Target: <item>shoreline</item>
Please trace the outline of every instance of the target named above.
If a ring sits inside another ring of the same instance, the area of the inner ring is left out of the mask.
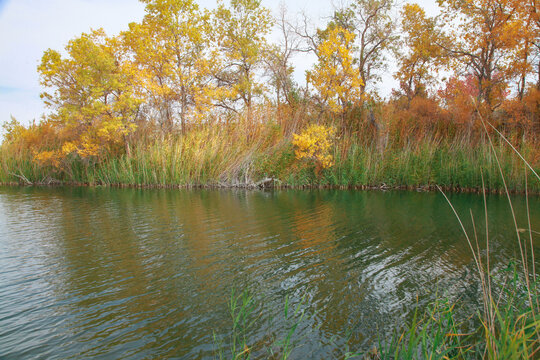
[[[294,190],[339,190],[372,191],[398,191],[421,192],[438,192],[440,187],[443,192],[470,194],[482,194],[483,192],[481,187],[441,186],[436,184],[424,185],[404,185],[390,186],[383,183],[379,185],[317,185],[313,184],[297,185],[293,185],[282,183],[275,184],[276,179],[272,179],[272,185],[267,182],[227,184],[226,183],[190,184],[131,184],[121,183],[103,184],[76,182],[65,182],[59,181],[28,183],[20,182],[0,182],[0,187],[48,187],[52,188],[59,187],[88,187],[95,188],[99,187],[141,189],[232,189],[255,190],[281,190],[285,189]],[[525,195],[540,196],[540,191],[527,191],[520,189],[508,189],[508,192],[513,195]],[[485,194],[501,195],[507,192],[503,189],[496,189],[485,188]]]

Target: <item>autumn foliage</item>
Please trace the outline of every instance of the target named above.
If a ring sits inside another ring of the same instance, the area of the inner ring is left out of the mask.
[[[299,134],[293,134],[293,138],[292,143],[295,148],[295,154],[297,159],[307,161],[311,163],[315,163],[317,173],[322,169],[331,167],[333,164],[333,157],[330,153],[335,134],[335,128],[312,124],[305,129]]]
[[[336,165],[336,154],[344,162],[356,145],[381,153],[418,148],[424,143],[455,144],[471,150],[487,142],[482,120],[488,121],[518,147],[538,149],[540,142],[540,29],[538,2],[517,0],[438,0],[442,16],[430,18],[418,4],[406,4],[399,8],[390,0],[354,0],[336,9],[325,26],[314,29],[306,18],[290,19],[284,9],[276,19],[258,0],[231,0],[229,4],[218,3],[214,10],[203,9],[193,0],[140,0],[147,6],[144,18],[116,36],[109,36],[101,29],[91,31],[69,41],[63,52],[50,49],[45,52],[37,69],[44,90],[41,96],[49,111],[40,123],[24,126],[14,120],[6,123],[2,152],[29,158],[32,164],[55,178],[69,180],[75,176],[74,166],[94,174],[98,165],[108,166],[119,159],[159,144],[177,143],[195,136],[204,136],[209,145],[217,135],[256,152],[263,157],[283,150],[280,166],[294,162],[314,166],[318,175]],[[293,76],[295,56],[314,55],[314,65],[306,72],[305,86],[298,85]],[[378,88],[393,58],[396,64],[394,76],[400,84],[387,99],[382,99]],[[274,43],[269,40],[272,30],[281,35],[280,40]],[[291,161],[286,154],[287,145],[295,151]],[[245,160],[245,172],[249,173],[254,165]],[[535,161],[538,151],[531,151],[531,161]],[[18,170],[10,168],[4,172],[19,174]]]

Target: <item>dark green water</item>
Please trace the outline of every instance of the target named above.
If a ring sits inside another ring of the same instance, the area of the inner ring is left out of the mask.
[[[478,305],[478,289],[470,252],[456,220],[444,198],[439,193],[317,191],[148,190],[68,188],[0,188],[0,359],[141,358],[212,358],[215,345],[212,333],[226,342],[231,326],[227,302],[233,289],[250,289],[259,301],[258,320],[250,335],[253,344],[263,344],[284,335],[289,325],[283,314],[285,298],[297,305],[304,296],[306,316],[293,339],[302,344],[291,353],[291,359],[338,357],[347,342],[354,350],[367,349],[377,338],[377,333],[387,333],[403,324],[416,306],[424,306],[437,292],[471,308]],[[489,196],[487,202],[493,268],[500,273],[519,254],[507,201],[504,196]],[[484,206],[481,196],[452,194],[450,198],[471,230],[470,208],[483,238]],[[520,227],[526,227],[525,197],[512,197]],[[540,199],[530,198],[532,229],[540,231]],[[536,254],[540,248],[540,236],[534,234]]]

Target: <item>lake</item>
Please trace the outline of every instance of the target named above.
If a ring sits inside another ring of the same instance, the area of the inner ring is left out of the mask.
[[[250,291],[256,301],[255,322],[248,332],[252,343],[271,350],[273,341],[284,337],[295,320],[294,315],[284,313],[285,302],[305,313],[292,338],[295,346],[290,359],[340,357],[347,345],[352,350],[367,350],[378,340],[378,334],[389,334],[409,319],[416,308],[423,308],[439,294],[468,307],[478,307],[481,301],[472,255],[450,206],[440,193],[309,190],[250,191],[238,190],[170,190],[67,187],[52,188],[0,187],[0,359],[149,358],[212,359],[217,348],[228,346],[232,324],[228,303],[232,292]],[[507,197],[491,194],[487,199],[491,261],[495,273],[503,274],[511,259],[520,257]],[[472,230],[470,210],[476,223],[481,250],[485,251],[484,203],[482,196],[471,194],[448,194],[468,229]],[[525,196],[512,196],[519,227],[527,228]],[[529,201],[532,229],[540,230],[540,198],[532,196]],[[534,235],[536,254],[540,248],[540,236]],[[261,351],[252,356],[263,358],[268,355]]]

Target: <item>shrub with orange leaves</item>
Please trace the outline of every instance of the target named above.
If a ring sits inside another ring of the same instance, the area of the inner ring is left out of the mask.
[[[391,118],[390,131],[395,137],[397,143],[402,145],[406,143],[417,142],[427,137],[434,138],[439,138],[448,136],[450,127],[448,120],[438,103],[437,99],[431,97],[415,96],[410,101],[404,96],[399,98],[393,103],[395,112]]]
[[[4,143],[23,149],[27,149],[33,151],[41,149],[53,145],[58,141],[54,127],[48,122],[42,122],[38,124],[33,123],[27,126],[25,126],[19,122],[13,117],[10,122],[4,123],[3,126],[5,132],[4,139]]]
[[[3,146],[9,147],[12,153],[16,152],[27,151],[35,155],[43,151],[49,151],[55,149],[59,141],[55,128],[48,122],[42,122],[38,124],[33,123],[27,126],[20,123],[14,118],[9,122],[2,125],[5,132]]]
[[[502,104],[501,108],[496,111],[498,121],[503,125],[502,129],[511,134],[517,138],[526,138],[531,141],[537,143],[540,139],[538,135],[540,134],[540,90],[533,86],[531,86],[524,95],[522,99],[516,98],[507,100]]]
[[[446,83],[444,89],[439,90],[438,94],[441,99],[446,110],[448,110],[452,117],[453,122],[457,124],[462,125],[471,123],[473,114],[475,110],[474,101],[479,95],[479,90],[474,78],[469,76],[463,80],[452,76]]]

